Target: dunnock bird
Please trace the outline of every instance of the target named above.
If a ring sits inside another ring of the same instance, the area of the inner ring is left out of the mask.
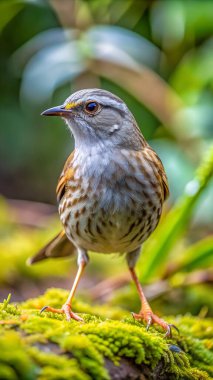
[[[72,318],[78,321],[83,321],[80,317],[72,311],[72,300],[82,273],[89,260],[88,251],[101,252],[107,254],[116,252],[125,254],[127,262],[132,278],[136,285],[141,302],[141,311],[137,314],[132,314],[135,319],[144,320],[148,327],[154,323],[160,325],[166,332],[166,336],[171,336],[171,326],[153,313],[140,284],[135,271],[135,265],[140,253],[142,244],[156,228],[160,218],[163,204],[169,193],[167,179],[161,160],[148,144],[141,133],[133,116],[123,101],[118,97],[107,91],[99,89],[87,89],[76,92],[66,99],[63,105],[54,107],[44,111],[41,115],[50,116],[61,116],[74,136],[75,144],[75,149],[68,158],[58,182],[57,195],[60,217],[64,230],[58,235],[29,261],[33,263],[49,257],[66,256],[77,252],[78,260],[78,271],[68,298],[60,310],[47,306],[43,310],[65,314],[68,321]]]

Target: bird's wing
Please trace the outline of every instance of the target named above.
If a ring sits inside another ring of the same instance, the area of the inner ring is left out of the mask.
[[[75,253],[76,249],[75,247],[67,237],[64,230],[62,231],[56,236],[46,245],[37,253],[31,258],[26,262],[30,265],[42,260],[49,258],[62,257],[71,256]],[[67,160],[65,164],[57,185],[56,191],[58,203],[62,198],[65,193],[67,181],[73,177],[74,171],[72,167],[72,161],[74,154],[74,150]]]
[[[65,193],[67,181],[73,177],[74,171],[72,167],[72,160],[74,155],[74,151],[73,151],[68,158],[65,164],[62,172],[59,178],[57,187],[56,190],[57,200],[59,203]]]
[[[48,243],[38,252],[31,258],[26,262],[30,265],[31,265],[42,260],[50,258],[63,257],[71,256],[75,254],[76,248],[68,239],[64,231],[62,231],[56,236]]]
[[[144,150],[144,153],[150,165],[157,176],[162,187],[164,197],[164,201],[168,198],[169,194],[169,189],[167,177],[161,160],[158,156],[156,152],[148,145],[147,146]]]

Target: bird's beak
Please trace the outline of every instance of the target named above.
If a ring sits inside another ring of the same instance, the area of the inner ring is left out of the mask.
[[[67,109],[66,110],[62,104],[61,106],[59,106],[53,107],[42,112],[41,115],[46,116],[57,116],[66,117],[69,113],[70,115],[71,111]]]

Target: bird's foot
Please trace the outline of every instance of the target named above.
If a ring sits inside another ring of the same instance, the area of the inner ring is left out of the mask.
[[[62,314],[65,314],[67,321],[70,321],[72,319],[77,320],[75,321],[83,322],[83,319],[73,312],[72,313],[71,306],[71,305],[67,303],[65,303],[62,307],[61,309],[57,309],[49,306],[45,306],[40,310],[40,314],[41,313],[45,311]]]
[[[148,331],[151,325],[156,324],[162,327],[166,332],[165,337],[172,338],[172,328],[174,328],[179,334],[179,331],[177,327],[175,325],[167,323],[167,322],[160,318],[151,311],[153,310],[149,310],[145,312],[144,311],[140,311],[139,314],[133,313],[132,314],[133,318],[140,321],[145,321],[147,324],[147,331]]]

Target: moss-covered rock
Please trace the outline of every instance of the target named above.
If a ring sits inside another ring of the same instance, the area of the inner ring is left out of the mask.
[[[122,310],[104,306],[92,306],[75,300],[74,309],[84,317],[84,323],[73,321],[67,322],[63,315],[50,313],[39,314],[39,309],[46,305],[60,307],[66,298],[67,292],[57,289],[50,289],[42,296],[17,305],[9,304],[9,299],[3,302],[0,307],[0,379],[21,379],[25,380],[36,379],[42,380],[47,379],[101,380],[114,379],[183,379],[204,380],[211,379],[213,375],[213,367],[212,338],[213,328],[210,320],[188,316],[169,319],[173,323],[180,329],[180,334],[174,334],[173,339],[165,340],[163,332],[152,327],[148,333],[143,324],[134,321],[127,313]],[[122,372],[117,372],[122,368]]]

